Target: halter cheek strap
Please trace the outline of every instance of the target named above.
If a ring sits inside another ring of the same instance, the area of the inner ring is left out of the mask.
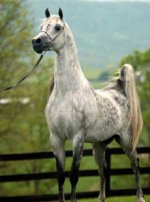
[[[50,41],[52,41],[52,39],[49,34],[45,31],[41,30],[43,31],[40,31],[44,33],[49,37]]]
[[[56,38],[59,38],[57,37],[61,34],[65,27],[65,22],[64,25],[59,33],[53,38],[51,38],[51,37],[46,31],[42,30],[41,32],[45,33],[49,38],[52,43]]]

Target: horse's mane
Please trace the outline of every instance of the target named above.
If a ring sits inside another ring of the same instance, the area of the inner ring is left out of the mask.
[[[123,93],[123,80],[119,77],[121,76],[115,76],[113,77],[112,77],[110,81],[102,88],[105,90],[113,90],[113,89],[118,91],[122,91]]]

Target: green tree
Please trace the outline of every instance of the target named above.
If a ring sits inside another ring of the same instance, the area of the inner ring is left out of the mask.
[[[126,63],[128,63],[132,64],[136,71],[137,79],[138,90],[140,98],[142,111],[144,123],[144,129],[146,130],[147,134],[147,136],[141,136],[141,140],[143,140],[143,144],[146,145],[150,145],[150,110],[149,104],[150,98],[150,49],[147,50],[143,52],[136,50],[134,53],[127,56],[123,58],[122,59],[120,63],[121,66]],[[147,141],[148,139],[149,141]]]
[[[0,10],[0,42],[1,40],[0,46],[1,50],[0,54],[1,68],[1,74],[0,85],[3,86],[5,81],[5,86],[9,82],[13,81],[15,75],[20,74],[20,72],[25,71],[27,62],[31,62],[32,61],[32,57],[30,53],[31,49],[31,45],[32,32],[33,20],[29,21],[28,18],[28,12],[23,1],[13,0],[0,0],[1,9]]]
[[[50,150],[49,137],[49,133],[44,114],[45,105],[47,101],[48,93],[48,86],[53,65],[52,59],[48,59],[45,57],[42,61],[37,72],[25,81],[18,87],[12,90],[4,92],[0,94],[0,153],[15,153],[32,152]],[[0,89],[14,83],[31,69],[35,63],[37,58],[32,48],[31,42],[34,22],[29,11],[27,3],[25,1],[13,0],[0,0],[0,42],[1,40],[0,46],[1,50],[0,55]],[[52,167],[47,159],[42,161],[31,161],[33,162],[24,161],[23,166],[21,162],[15,163],[11,162],[0,165],[0,173],[4,174],[13,173],[11,174],[20,173],[25,173],[29,172],[32,173],[43,171],[47,169],[53,169],[53,164]],[[51,185],[50,182],[42,182],[34,181],[36,182],[18,183],[14,186],[13,182],[9,184],[5,183],[0,185],[0,194],[15,194],[36,193],[45,192],[50,189]]]
[[[27,67],[32,63],[31,48],[31,43],[32,23],[28,19],[28,12],[23,1],[14,0],[0,0],[0,7],[1,5],[0,14],[1,18],[0,19],[0,42],[1,40],[0,47],[1,50],[0,55],[0,88],[7,86],[16,81],[16,78],[20,78],[20,76],[25,74],[28,70]],[[9,144],[9,140],[8,136],[12,137],[16,137],[19,135],[17,131],[18,127],[15,125],[15,121],[19,119],[18,115],[20,110],[21,113],[21,106],[17,104],[20,98],[26,97],[25,95],[27,91],[17,88],[11,91],[1,93],[0,96],[1,102],[5,102],[10,101],[7,105],[0,105],[0,135],[1,141],[5,141]],[[6,144],[2,144],[0,148],[2,152]],[[12,147],[11,146],[9,150],[10,152]],[[11,137],[10,140],[11,142]]]

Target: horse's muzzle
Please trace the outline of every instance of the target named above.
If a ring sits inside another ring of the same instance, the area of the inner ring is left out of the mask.
[[[32,46],[34,50],[35,51],[40,54],[41,53],[44,51],[44,47],[43,47],[41,38],[33,38],[32,41]]]

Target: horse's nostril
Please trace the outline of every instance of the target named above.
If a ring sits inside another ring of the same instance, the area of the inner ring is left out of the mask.
[[[40,45],[42,40],[40,39],[42,38],[36,38],[38,39],[33,38],[35,39],[32,39],[32,44],[35,45]]]
[[[41,44],[41,38],[37,38],[39,39],[36,39],[36,44]]]

